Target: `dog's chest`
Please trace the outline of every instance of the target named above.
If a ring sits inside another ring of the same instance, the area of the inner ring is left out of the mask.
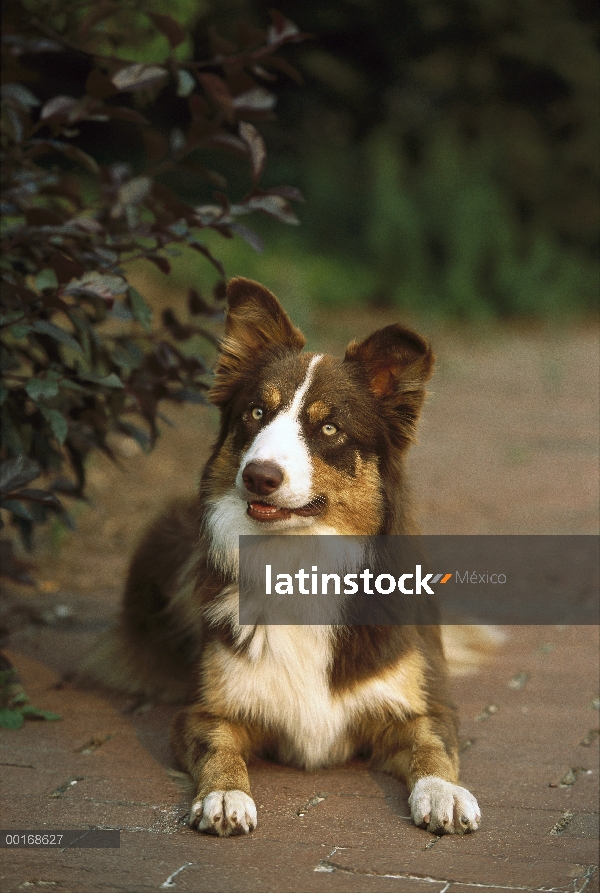
[[[399,679],[375,679],[344,695],[333,695],[329,683],[329,670],[332,658],[331,629],[327,627],[271,626],[256,628],[246,654],[236,655],[224,646],[215,643],[207,657],[207,679],[210,684],[204,688],[207,707],[217,713],[259,725],[273,733],[276,742],[278,758],[283,762],[310,769],[342,762],[351,756],[356,744],[352,732],[359,716],[367,711],[383,709],[402,719],[412,710]]]

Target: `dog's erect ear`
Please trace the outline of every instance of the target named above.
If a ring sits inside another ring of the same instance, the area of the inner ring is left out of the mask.
[[[424,386],[431,376],[435,359],[433,352],[426,340],[411,330],[395,324],[377,331],[361,342],[352,342],[347,349],[344,361],[358,367],[366,378],[369,389],[391,409],[402,423],[407,439],[411,439],[425,395]]]
[[[267,356],[285,349],[299,351],[305,346],[305,339],[301,332],[292,324],[276,297],[267,289],[258,283],[244,278],[235,278],[230,281],[227,290],[227,310],[225,335],[222,341],[214,385],[210,395],[210,400],[218,406],[226,403],[241,377]]]
[[[427,380],[431,377],[434,360],[434,356],[427,342],[422,337],[410,330],[396,324],[377,331],[361,342],[353,342],[348,346],[345,357],[346,362],[360,363],[366,372],[370,389],[379,397],[392,397],[403,392],[422,389]]]

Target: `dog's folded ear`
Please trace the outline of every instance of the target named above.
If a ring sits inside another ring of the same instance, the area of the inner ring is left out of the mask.
[[[401,422],[405,433],[410,440],[424,400],[426,383],[432,375],[435,357],[427,341],[416,333],[398,324],[394,324],[378,330],[361,342],[353,342],[348,346],[344,360],[356,368],[371,390],[394,414]]]
[[[268,289],[256,282],[239,277],[230,281],[227,290],[227,303],[226,330],[221,345],[215,380],[210,396],[211,401],[217,405],[222,405],[228,401],[241,376],[247,375],[256,365],[263,362],[268,354],[272,355],[283,350],[301,351],[305,344],[305,339],[301,332],[293,325],[277,299]]]

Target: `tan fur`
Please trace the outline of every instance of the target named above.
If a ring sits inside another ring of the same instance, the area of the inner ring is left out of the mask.
[[[250,795],[250,789],[246,763],[251,753],[251,740],[246,728],[223,720],[218,720],[197,706],[193,706],[179,713],[174,723],[171,739],[174,751],[180,762],[198,784],[197,797],[205,797],[211,790],[230,789],[241,790]]]
[[[317,423],[325,420],[330,410],[330,406],[321,400],[317,400],[310,405],[307,410],[308,419],[313,423]]]
[[[442,636],[444,651],[448,665],[449,671],[452,676],[462,676],[471,675],[477,672],[481,665],[490,659],[497,649],[506,638],[506,633],[494,626],[470,625],[454,625],[442,627]]]
[[[356,477],[351,477],[332,468],[317,458],[313,459],[315,488],[316,492],[332,495],[322,520],[339,534],[350,535],[375,535],[381,527],[383,504],[380,479],[376,461],[364,461],[357,453],[356,458]]]
[[[326,685],[328,628],[292,627],[264,627],[256,633],[261,639],[259,647],[252,651],[250,677],[247,657],[235,656],[224,646],[214,642],[207,647],[200,684],[204,693],[202,717],[226,715],[252,733],[254,748],[261,754],[275,738],[277,758],[307,769],[342,762],[372,739],[377,726],[400,722],[427,709],[423,676],[425,662],[422,655],[415,651],[404,656],[385,672],[334,694]],[[177,742],[174,746],[185,766],[193,764],[196,754],[193,749],[197,740],[176,731]],[[301,670],[305,684],[299,687],[294,681]],[[281,661],[282,651],[287,659],[282,667]]]
[[[376,735],[377,744],[375,761],[383,771],[389,772],[399,779],[405,780],[410,792],[418,779],[434,775],[451,783],[458,782],[458,757],[455,745],[449,750],[447,743],[435,728],[436,723],[429,716],[418,716],[399,727],[382,727],[380,735]]]
[[[261,394],[261,401],[268,410],[272,411],[276,411],[280,405],[282,398],[281,391],[276,386],[272,385],[263,390]]]
[[[288,533],[368,535],[414,533],[403,458],[415,432],[434,358],[428,343],[402,326],[390,326],[348,347],[344,361],[299,355],[305,341],[272,294],[258,284],[239,279],[229,285],[226,329],[211,398],[223,410],[220,434],[203,476],[199,502],[179,502],[151,526],[132,560],[119,627],[105,638],[88,664],[89,675],[129,691],[159,698],[193,698],[173,723],[172,746],[180,765],[193,777],[196,789],[190,823],[201,830],[224,835],[249,832],[256,826],[256,808],[252,800],[246,764],[253,753],[310,769],[336,764],[358,753],[409,784],[414,821],[445,832],[477,829],[479,818],[477,803],[470,793],[458,785],[457,715],[447,692],[447,671],[437,626],[239,626],[235,552],[238,533],[270,532],[264,518],[248,520],[257,507],[235,476],[262,423],[249,412],[258,403],[272,414],[307,397],[306,426],[300,436],[299,414],[287,430],[296,467],[310,470],[310,495],[282,513],[275,502],[262,507],[279,513]],[[327,442],[317,424],[336,411],[336,433]],[[320,513],[311,512],[316,495],[326,497]]]
[[[427,702],[424,692],[425,660],[420,652],[416,649],[404,655],[390,668],[380,673],[375,680],[358,683],[350,692],[357,705],[361,703],[363,709],[367,707],[371,716],[385,716],[391,705],[404,703],[406,707],[403,713],[417,715],[427,710]]]

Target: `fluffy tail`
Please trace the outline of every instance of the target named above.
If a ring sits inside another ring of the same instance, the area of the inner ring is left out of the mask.
[[[150,701],[166,703],[182,703],[188,698],[192,684],[192,673],[175,673],[162,654],[158,656],[148,651],[141,650],[132,645],[122,628],[118,626],[109,630],[101,636],[88,656],[78,670],[77,680],[82,683],[101,687]]]
[[[461,676],[474,674],[481,666],[491,660],[494,654],[507,637],[506,633],[497,626],[471,625],[442,626],[442,639],[445,653],[451,675]]]

